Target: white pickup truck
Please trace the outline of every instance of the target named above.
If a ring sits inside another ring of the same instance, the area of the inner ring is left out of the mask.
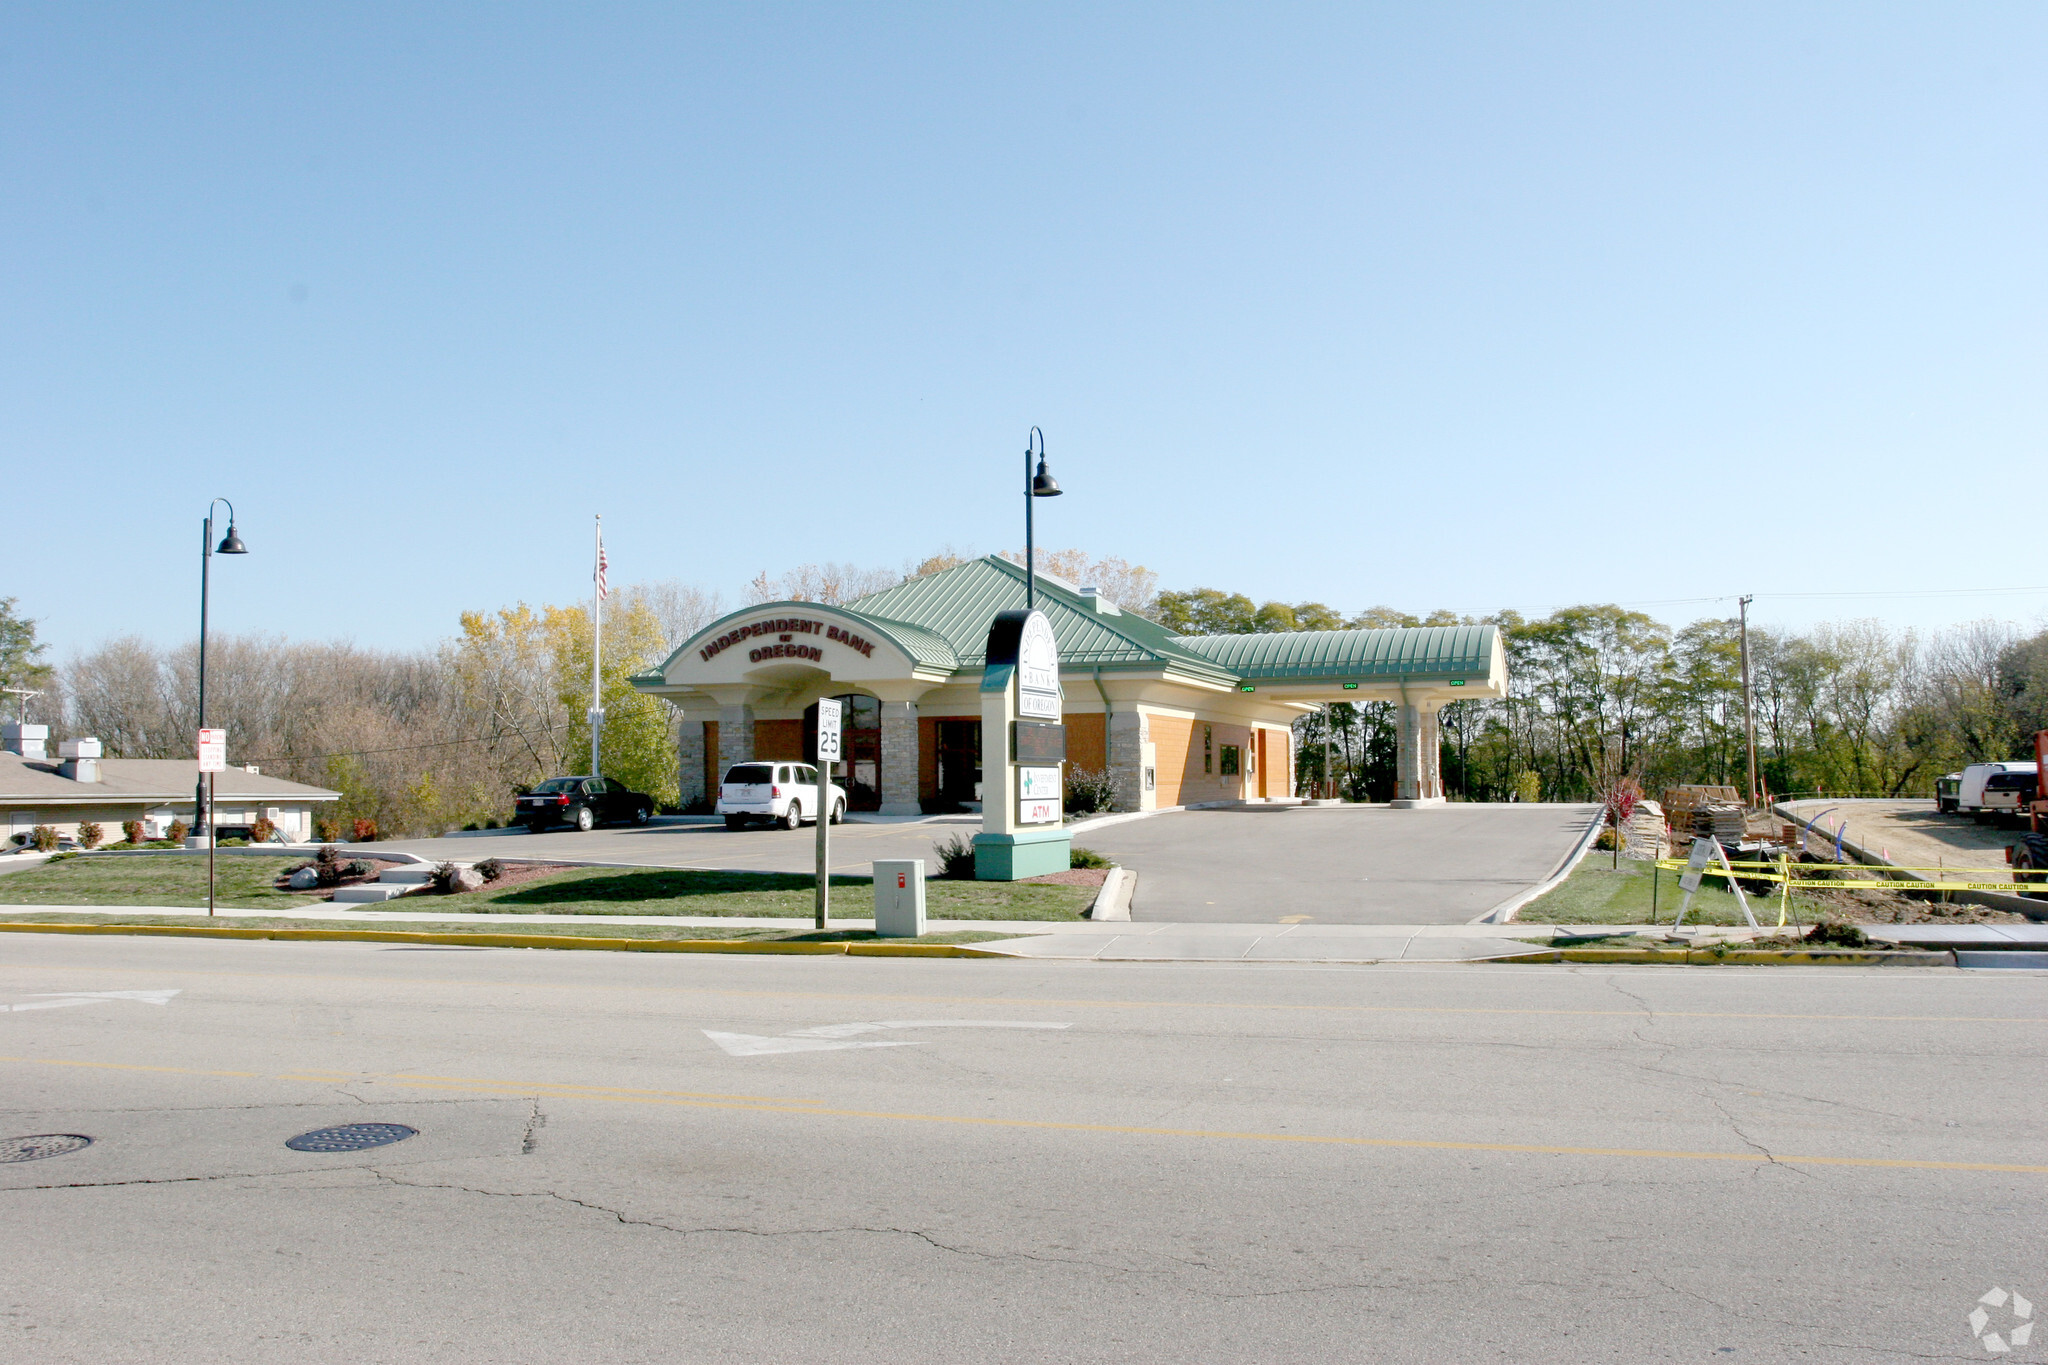
[[[724,816],[727,829],[738,829],[755,820],[773,823],[791,830],[816,819],[818,770],[806,763],[750,761],[729,767],[718,790],[715,813]],[[848,800],[845,791],[835,784],[828,787],[831,800],[829,823],[841,823]]]

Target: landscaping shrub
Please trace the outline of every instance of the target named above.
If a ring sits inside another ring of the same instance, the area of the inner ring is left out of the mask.
[[[1065,786],[1065,798],[1066,810],[1069,815],[1075,815],[1111,811],[1115,801],[1113,780],[1107,769],[1088,769],[1075,766],[1068,773]]]
[[[145,840],[145,830],[141,821],[131,820],[123,823],[121,828],[128,843],[133,846],[140,846]]]
[[[59,834],[53,826],[39,824],[31,830],[30,841],[37,850],[47,852],[56,850]]]
[[[1848,948],[1864,948],[1870,946],[1871,941],[1861,929],[1853,924],[1822,920],[1815,924],[1806,936],[1806,941],[1815,944]]]
[[[496,881],[503,875],[506,869],[504,863],[496,858],[488,858],[476,864],[475,869],[478,873],[487,883]]]
[[[435,865],[429,876],[429,884],[437,893],[448,894],[455,892],[455,879],[459,871],[456,863],[444,861]]]
[[[336,820],[329,818],[319,818],[314,821],[316,838],[322,842],[331,842],[339,837],[339,827]]]
[[[1595,848],[1601,851],[1619,850],[1623,845],[1621,837],[1613,827],[1609,826],[1601,829],[1595,840]]]
[[[174,820],[166,831],[166,840],[173,846],[181,845],[190,833],[190,827],[181,820]]]
[[[941,864],[941,879],[973,880],[975,875],[975,856],[971,839],[957,832],[947,842],[934,845],[934,851]]]
[[[341,871],[344,876],[353,877],[360,877],[369,875],[373,870],[373,865],[368,861],[360,859],[354,859],[343,865]]]
[[[316,872],[316,886],[323,888],[331,888],[338,885],[343,875],[343,868],[337,849],[331,844],[324,844],[318,849],[313,865]]]
[[[78,838],[80,843],[89,849],[98,847],[104,839],[104,831],[101,825],[96,822],[87,821],[79,823]]]
[[[375,842],[378,836],[378,828],[374,818],[355,818],[351,824],[352,842]]]
[[[277,832],[275,823],[264,817],[258,817],[251,826],[251,841],[258,843],[267,843],[272,841]]]
[[[1070,850],[1070,869],[1107,869],[1113,865],[1109,859],[1091,850],[1073,846]]]

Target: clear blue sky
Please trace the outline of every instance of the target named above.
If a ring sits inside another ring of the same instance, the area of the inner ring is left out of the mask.
[[[216,625],[411,646],[451,633],[459,610],[586,593],[590,513],[604,512],[615,580],[674,577],[725,592],[806,559],[901,563],[944,543],[982,552],[1021,544],[1020,456],[1028,426],[1043,426],[1066,497],[1042,505],[1041,541],[1143,561],[1169,585],[1415,610],[2048,583],[2042,548],[2048,7],[2040,5],[1414,5],[1397,6],[12,5],[0,33],[0,427],[8,505],[0,581],[62,653],[121,632],[174,642],[195,629],[197,523],[212,494],[233,498],[253,555],[217,566]],[[1761,620],[1870,615],[1921,625],[1992,615],[2040,623],[2048,593],[1764,601]]]

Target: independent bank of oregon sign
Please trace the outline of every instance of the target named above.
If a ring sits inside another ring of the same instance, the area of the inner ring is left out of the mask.
[[[854,649],[865,657],[872,658],[874,645],[863,637],[838,625],[812,619],[783,617],[762,620],[732,629],[700,649],[700,658],[707,662],[729,648],[757,638],[774,636],[774,642],[750,648],[748,660],[754,663],[786,658],[817,662],[822,660],[822,650],[818,645],[799,640],[799,636],[819,637]]]
[[[1058,652],[1053,630],[1045,614],[1033,611],[1025,620],[1019,641],[1017,671],[1019,716],[1058,721],[1062,718]]]

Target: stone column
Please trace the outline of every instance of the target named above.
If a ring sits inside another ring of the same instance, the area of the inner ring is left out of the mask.
[[[1393,806],[1400,808],[1440,804],[1442,800],[1437,714],[1442,702],[1413,703],[1405,701],[1398,706],[1397,788]]]
[[[880,814],[916,816],[922,814],[919,792],[920,756],[918,707],[914,701],[885,701],[881,701],[881,797]]]
[[[733,764],[750,760],[754,757],[754,711],[750,704],[721,706],[719,725],[719,768],[721,773]]]
[[[1421,794],[1419,746],[1420,709],[1404,702],[1397,705],[1397,777],[1395,802],[1403,802],[1417,800]]]
[[[1418,735],[1420,794],[1422,799],[1442,800],[1444,796],[1441,773],[1440,706],[1435,703],[1429,703],[1420,708]]]
[[[1113,808],[1119,812],[1137,811],[1143,808],[1142,772],[1145,731],[1143,714],[1133,709],[1114,711],[1107,718],[1107,762],[1113,788]]]
[[[700,719],[685,718],[680,723],[678,746],[679,803],[686,810],[695,802],[705,797],[705,747],[704,722]]]

